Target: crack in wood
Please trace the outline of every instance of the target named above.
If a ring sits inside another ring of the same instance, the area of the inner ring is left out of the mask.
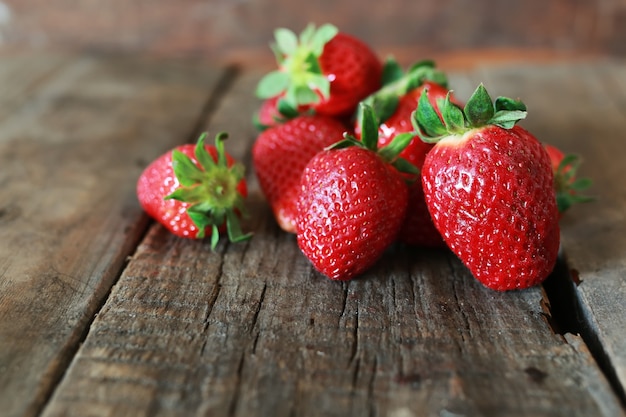
[[[375,383],[378,366],[378,358],[375,354],[373,361],[371,369],[371,376],[368,382],[367,388],[368,396],[368,400],[369,416],[374,417],[378,414],[376,406],[376,398],[374,394],[375,388]]]
[[[626,389],[621,383],[609,356],[603,347],[594,325],[588,318],[593,316],[584,312],[584,303],[581,302],[577,288],[580,282],[576,271],[573,277],[565,259],[559,258],[553,272],[543,284],[544,296],[541,301],[541,306],[544,311],[543,315],[554,333],[563,337],[564,342],[567,343],[566,334],[571,334],[580,336],[616,394],[624,408],[626,408]]]
[[[240,398],[242,381],[243,380],[242,376],[246,353],[242,351],[236,373],[236,381],[234,385],[235,387],[234,391],[233,396],[230,403],[227,415],[230,417],[236,415],[237,406]]]

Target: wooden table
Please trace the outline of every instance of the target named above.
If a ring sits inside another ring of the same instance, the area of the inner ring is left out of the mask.
[[[458,97],[466,98],[481,80],[492,94],[523,98],[531,111],[524,125],[542,139],[584,156],[582,175],[594,178],[595,203],[576,207],[562,219],[562,259],[545,286],[517,292],[497,293],[482,287],[450,252],[397,247],[360,279],[345,283],[332,282],[316,273],[297,248],[295,237],[279,230],[249,168],[251,217],[244,226],[256,234],[244,244],[222,243],[212,252],[208,242],[181,240],[149,221],[135,199],[135,180],[150,160],[176,144],[194,141],[202,131],[231,133],[226,148],[250,167],[250,149],[256,133],[250,121],[257,104],[252,91],[261,73],[233,68],[215,68],[204,62],[168,62],[139,58],[93,55],[15,54],[0,60],[0,416],[440,416],[624,416],[626,403],[626,185],[626,62],[617,60],[520,65],[482,65],[448,74]]]

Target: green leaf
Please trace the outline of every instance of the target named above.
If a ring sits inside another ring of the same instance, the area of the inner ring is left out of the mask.
[[[441,120],[435,109],[429,101],[426,89],[423,89],[418,102],[417,109],[414,113],[413,122],[414,120],[414,127],[426,136],[433,138],[447,134],[448,130]],[[422,135],[419,136],[423,139]]]
[[[526,105],[520,100],[517,100],[506,97],[497,97],[495,103],[495,108],[496,112],[504,110],[515,111],[527,111]]]
[[[311,39],[310,45],[312,50],[315,55],[319,56],[321,55],[326,44],[339,33],[339,30],[334,26],[330,24],[324,24],[316,30]]]
[[[361,140],[367,149],[375,151],[377,150],[378,136],[378,124],[376,116],[372,107],[362,102],[359,104],[358,115],[358,124],[361,129]]]
[[[163,198],[166,200],[172,199],[191,204],[194,204],[199,201],[202,201],[202,197],[204,196],[204,192],[202,191],[201,187],[179,187],[171,193]]]
[[[225,167],[228,165],[224,143],[224,141],[228,138],[228,134],[225,132],[221,132],[216,135],[215,142],[215,146],[217,151],[218,165]]]
[[[382,86],[387,85],[400,79],[404,75],[404,71],[400,65],[392,56],[386,59],[383,67],[382,80]]]
[[[389,95],[391,96],[379,97],[375,97],[368,103],[373,108],[374,112],[377,117],[377,123],[379,124],[387,120],[395,111],[398,105],[399,101],[399,97],[395,95]]]
[[[414,181],[419,179],[420,171],[417,167],[404,158],[398,157],[400,158],[396,158],[392,164],[398,171],[415,176]]]
[[[353,146],[356,146],[364,148],[365,146],[362,141],[358,140],[352,136],[346,133],[344,135],[344,139],[338,141],[324,148],[324,150],[332,150],[345,148]]]
[[[527,116],[527,111],[511,110],[502,110],[495,113],[493,117],[487,123],[499,126],[505,129],[510,129],[519,121],[523,119]]]
[[[215,165],[215,161],[211,155],[207,151],[205,147],[205,143],[204,141],[207,135],[207,132],[202,133],[197,142],[194,150],[194,154],[197,161],[201,165],[205,172],[211,169]]]
[[[300,36],[300,41],[301,45],[309,45],[311,42],[316,30],[315,25],[311,23],[309,23],[301,33]]]
[[[252,233],[243,233],[240,224],[238,216],[231,210],[226,211],[226,219],[227,231],[229,238],[230,242],[240,242],[249,239],[252,235]]]
[[[298,38],[291,30],[283,28],[279,28],[275,30],[275,37],[277,48],[284,54],[291,54],[297,49],[298,45]]]
[[[398,156],[409,144],[415,136],[415,134],[411,132],[403,132],[395,136],[390,143],[379,150],[379,155],[386,161],[392,162],[396,160]]]
[[[287,118],[291,118],[296,117],[299,113],[296,107],[294,107],[289,103],[285,100],[281,98],[281,99],[278,100],[277,105],[277,109],[279,113]]]
[[[172,150],[172,166],[176,177],[181,185],[186,186],[191,186],[201,181],[203,177],[203,171],[199,169],[193,161],[186,155],[178,150]]]
[[[256,96],[262,99],[266,99],[274,97],[280,94],[286,90],[290,82],[290,77],[288,73],[278,70],[268,72],[259,82],[256,89]]]
[[[570,184],[570,189],[579,192],[579,191],[583,191],[589,188],[593,183],[593,181],[589,178],[581,178],[576,180]]]
[[[465,105],[464,112],[468,121],[472,127],[477,127],[486,125],[491,120],[494,115],[494,105],[490,96],[482,83],[481,83],[474,92]]]
[[[448,92],[444,101],[442,105],[442,117],[446,126],[448,131],[452,132],[461,131],[465,128],[465,118],[462,109],[450,101],[451,92]]]
[[[411,66],[407,72],[409,73],[412,72],[426,68],[434,68],[436,63],[432,60],[426,59],[425,60],[421,60],[411,65]]]
[[[304,105],[319,102],[319,97],[317,93],[306,86],[292,86],[295,87],[290,90],[293,91],[293,97],[295,101],[298,105]]]
[[[308,88],[312,90],[317,90],[324,98],[328,98],[330,95],[330,82],[327,77],[320,73],[321,74],[310,74],[308,78],[309,82],[308,83]],[[319,100],[319,97],[316,97],[316,101]]]

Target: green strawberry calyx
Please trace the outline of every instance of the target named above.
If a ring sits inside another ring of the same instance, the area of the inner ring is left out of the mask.
[[[359,105],[357,113],[358,125],[361,131],[361,136],[360,140],[346,132],[343,139],[325,149],[339,149],[351,146],[357,146],[371,151],[376,153],[386,162],[392,165],[400,172],[404,174],[409,182],[415,181],[419,176],[419,169],[399,155],[408,145],[414,136],[413,132],[406,132],[396,135],[390,143],[379,149],[378,146],[378,119],[372,106],[362,101]]]
[[[413,114],[412,122],[416,132],[424,142],[435,143],[445,137],[453,135],[461,135],[470,130],[485,126],[494,125],[510,130],[515,124],[526,117],[527,111],[525,104],[520,100],[503,97],[498,97],[494,102],[482,83],[476,89],[463,108],[451,102],[449,92],[440,107],[441,117],[429,101],[427,95],[427,88],[422,91],[416,110]]]
[[[275,41],[271,46],[276,58],[279,68],[266,74],[258,83],[256,91],[257,98],[266,99],[282,95],[280,102],[279,109],[287,114],[292,112],[300,106],[318,103],[322,98],[327,99],[330,95],[330,81],[320,68],[319,58],[322,54],[326,44],[340,32],[334,25],[326,24],[316,28],[314,24],[309,24],[299,36],[289,29],[279,28],[275,30]]]
[[[554,186],[556,193],[557,206],[560,213],[567,211],[571,206],[576,204],[594,201],[594,198],[581,193],[592,185],[592,180],[588,178],[576,178],[581,161],[580,156],[573,154],[568,154],[563,157],[554,173]]]
[[[164,198],[188,203],[187,213],[198,230],[196,238],[200,239],[205,237],[205,229],[211,227],[211,246],[213,250],[219,241],[220,227],[225,224],[230,242],[238,242],[248,239],[252,234],[243,234],[239,221],[240,216],[245,215],[244,196],[238,191],[238,186],[244,178],[245,172],[244,166],[239,163],[229,163],[224,147],[224,141],[228,136],[226,132],[221,132],[216,135],[215,140],[216,157],[214,158],[207,150],[204,142],[207,134],[203,133],[199,138],[194,149],[194,154],[197,164],[188,156],[178,150],[172,150],[172,166],[176,177],[180,185],[175,191]]]
[[[379,124],[388,119],[395,111],[401,97],[424,84],[424,82],[429,81],[440,85],[445,88],[449,85],[446,74],[435,67],[435,62],[431,60],[426,60],[420,61],[414,64],[405,72],[398,63],[391,57],[386,60],[383,70],[382,82],[383,86],[364,100],[365,103],[372,106],[378,118]]]

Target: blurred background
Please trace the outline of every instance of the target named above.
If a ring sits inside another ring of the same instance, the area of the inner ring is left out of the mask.
[[[319,24],[329,22],[368,42],[383,56],[392,54],[404,64],[426,57],[444,60],[449,66],[471,63],[477,55],[484,59],[557,59],[565,57],[626,56],[626,0],[425,0],[321,0],[306,2],[286,0],[0,0],[0,50],[33,49],[84,50],[175,57],[204,58],[219,65],[225,63],[260,66],[273,65],[273,58],[268,47],[276,27],[287,27],[299,32],[309,21]]]

